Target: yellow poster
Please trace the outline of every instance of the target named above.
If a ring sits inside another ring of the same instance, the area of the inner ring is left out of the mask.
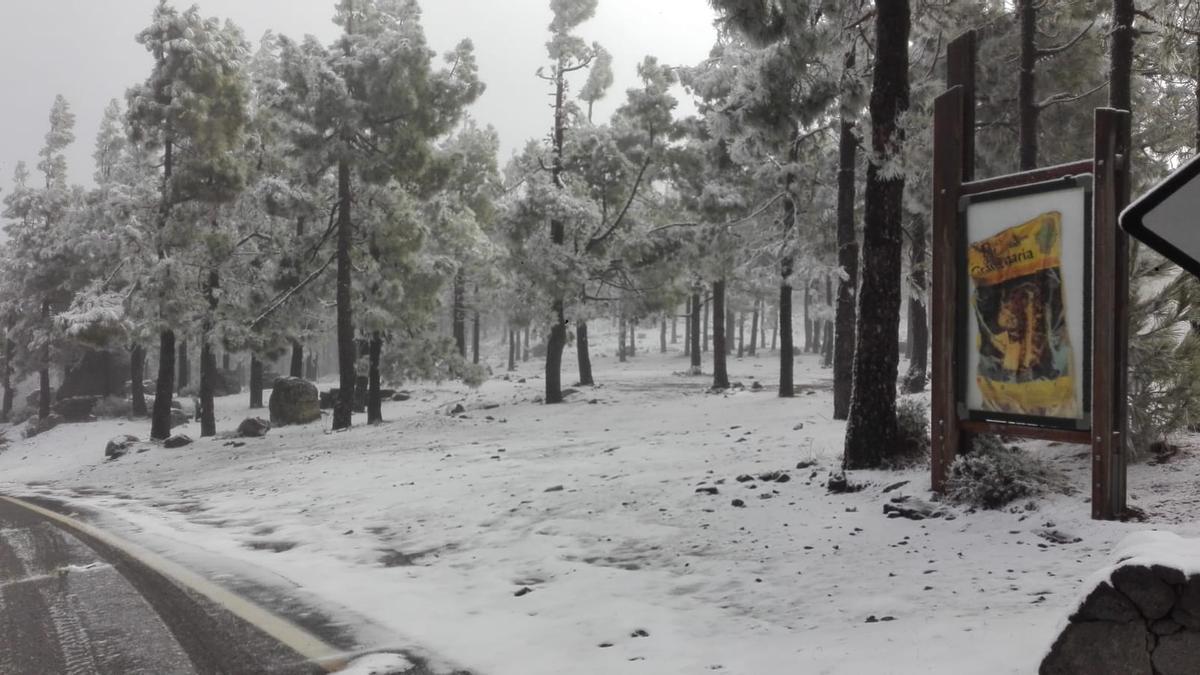
[[[1073,418],[1079,414],[1071,343],[1067,327],[1061,262],[1062,244],[1061,212],[1051,211],[978,242],[971,243],[968,250],[968,268],[975,287],[972,303],[979,330],[977,345],[979,359],[975,379],[981,393],[984,410],[1034,416]]]

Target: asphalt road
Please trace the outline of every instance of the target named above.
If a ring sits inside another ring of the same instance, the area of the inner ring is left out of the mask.
[[[88,535],[71,531],[19,506],[0,499],[0,673],[7,675],[174,674],[205,673],[252,673],[311,674],[328,672],[204,597],[177,584],[124,553]]]

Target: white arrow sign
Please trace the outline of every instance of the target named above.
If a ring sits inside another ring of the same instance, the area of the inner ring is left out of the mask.
[[[1200,155],[1190,160],[1126,208],[1119,217],[1120,226],[1132,236],[1194,275],[1200,277]]]

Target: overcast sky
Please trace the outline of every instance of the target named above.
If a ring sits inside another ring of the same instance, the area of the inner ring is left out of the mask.
[[[47,128],[49,108],[56,94],[65,95],[77,117],[76,142],[69,152],[71,182],[91,184],[93,143],[103,108],[111,98],[122,99],[128,86],[145,78],[152,65],[148,54],[133,37],[148,22],[156,0],[0,0],[0,91],[5,92],[0,129],[0,189],[8,190],[15,161],[24,160],[33,168]],[[495,125],[502,139],[502,162],[529,138],[545,136],[551,123],[546,85],[533,74],[544,63],[550,0],[422,0],[425,28],[431,47],[441,53],[465,36],[474,40],[486,93],[474,106],[471,114],[482,123]],[[647,54],[673,65],[693,64],[703,59],[714,41],[713,14],[707,0],[600,0],[597,15],[578,30],[584,38],[601,42],[614,56],[615,83],[606,100],[597,105],[596,118],[604,120],[623,99],[625,90],[636,85],[636,64]],[[233,19],[253,43],[268,29],[296,38],[310,32],[328,43],[338,34],[330,19],[335,0],[199,0],[202,15]],[[175,2],[182,9],[191,3]]]

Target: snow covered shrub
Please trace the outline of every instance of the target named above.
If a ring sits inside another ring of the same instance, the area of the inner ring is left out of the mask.
[[[36,408],[32,406],[22,406],[13,410],[10,416],[10,422],[13,427],[17,426],[36,416],[37,412]]]
[[[121,397],[113,396],[107,396],[96,403],[92,410],[92,414],[99,419],[128,417],[131,415],[132,405],[130,401]]]
[[[892,460],[893,467],[900,468],[922,464],[928,461],[930,445],[928,406],[921,397],[905,397],[898,400],[896,410],[899,448]]]
[[[998,509],[1015,500],[1037,496],[1049,491],[1064,491],[1066,484],[1064,478],[1050,465],[1016,446],[1006,446],[995,436],[983,435],[976,438],[969,453],[960,455],[951,466],[946,489],[947,497],[952,501],[986,509]]]

